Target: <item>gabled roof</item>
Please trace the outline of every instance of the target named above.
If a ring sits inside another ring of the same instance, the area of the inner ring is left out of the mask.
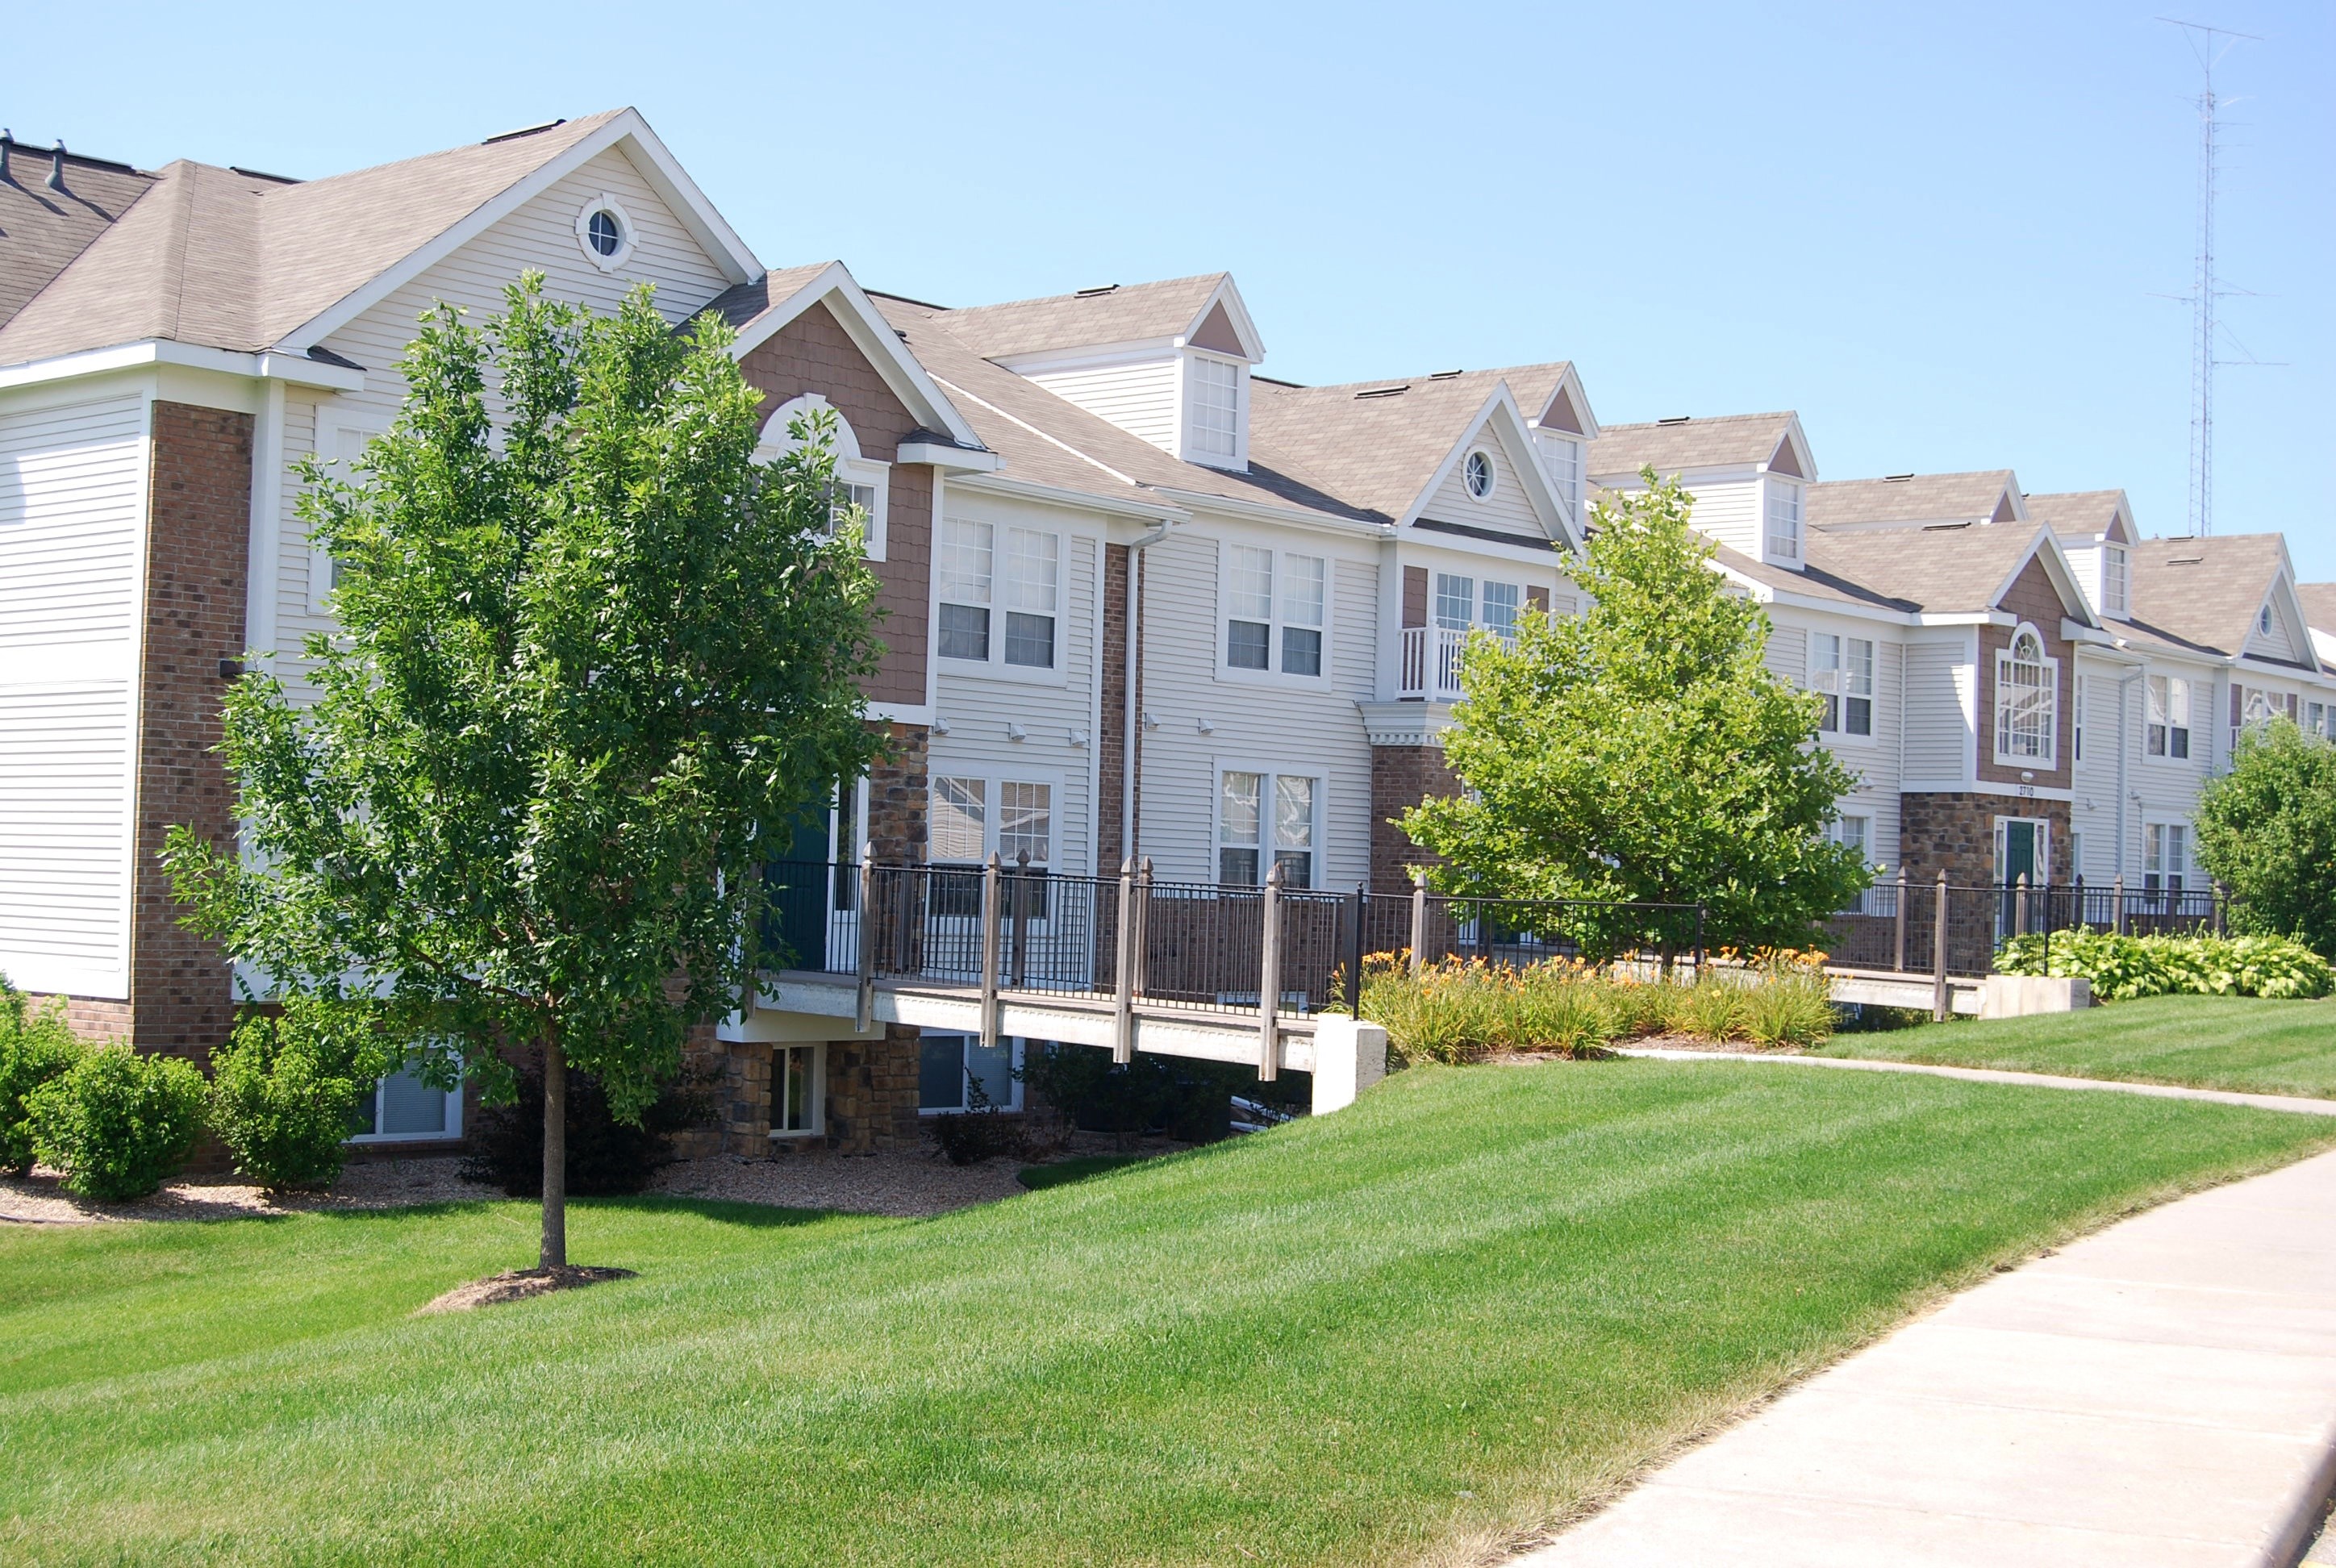
[[[158,170],[153,186],[0,328],[0,364],[13,364],[152,338],[239,352],[308,346],[570,168],[619,141],[627,144],[718,263],[742,280],[761,268],[629,108],[306,183],[291,182],[181,161]]]
[[[2130,569],[2134,618],[2187,643],[2228,656],[2238,656],[2246,645],[2260,610],[2277,587],[2286,564],[2283,539],[2276,533],[2145,540],[2136,546]]]
[[[1671,420],[1605,426],[1588,450],[1588,472],[1593,480],[1634,475],[1649,465],[1666,477],[1694,469],[1768,464],[1789,438],[1799,439],[1797,416],[1789,410],[1767,413]],[[1802,439],[1798,456],[1806,457],[1806,442]]]
[[[1546,406],[1571,370],[1566,362],[1504,369],[1436,375],[1406,380],[1303,387],[1256,378],[1251,381],[1250,463],[1296,482],[1376,518],[1394,523],[1406,520],[1505,385],[1522,421]]]
[[[1231,274],[1220,272],[1127,286],[1113,286],[1073,294],[943,311],[951,334],[979,356],[996,360],[1138,342],[1172,341],[1210,330],[1222,309],[1223,322],[1235,335],[1222,347],[1246,347],[1250,359],[1260,358],[1263,351],[1231,285]]]
[[[1913,474],[1883,478],[1830,482],[1813,485],[1807,493],[1806,520],[1812,529],[1880,525],[1889,526],[1954,521],[2004,522],[2027,520],[2015,474],[2009,469],[1943,474]]]
[[[0,155],[7,161],[8,178],[0,180],[0,326],[4,326],[147,191],[159,177],[118,163],[64,153],[60,190],[47,184],[56,170],[55,150],[38,149],[0,134]]]
[[[2023,497],[2028,517],[2050,528],[2064,541],[2090,541],[2117,531],[2128,544],[2137,538],[2127,497],[2121,488],[2081,492],[2032,493]]]
[[[1925,607],[1910,599],[1897,599],[1813,565],[1800,570],[1766,563],[1725,545],[1715,545],[1714,561],[1728,574],[1767,592],[1769,599],[1782,593],[1804,600],[1846,609],[1883,610],[1903,615],[1918,612]]]
[[[1805,541],[1810,570],[1933,614],[1971,614],[1992,610],[2031,556],[2044,553],[2069,618],[2089,623],[2093,618],[2049,529],[2020,523],[1968,523],[1945,527],[1835,532],[1809,531]]]
[[[982,443],[974,428],[934,383],[897,331],[858,285],[843,263],[838,260],[777,270],[726,290],[699,313],[718,315],[738,331],[731,353],[741,360],[812,307],[823,304],[923,426],[946,434],[951,444],[978,451]]]

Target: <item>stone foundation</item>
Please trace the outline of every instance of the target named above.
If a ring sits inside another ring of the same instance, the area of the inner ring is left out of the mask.
[[[2033,818],[2049,823],[2049,881],[2065,883],[2074,876],[2070,856],[2071,807],[2068,802],[2030,799],[1972,792],[1907,794],[1902,796],[1901,856],[1909,882],[1932,883],[1944,868],[1952,884],[1961,887],[1990,887],[1996,880],[1994,831],[1997,817]]]

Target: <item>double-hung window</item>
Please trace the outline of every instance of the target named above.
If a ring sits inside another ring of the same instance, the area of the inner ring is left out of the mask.
[[[1804,511],[1804,497],[1802,486],[1771,480],[1767,486],[1766,514],[1767,553],[1772,557],[1787,560],[1798,560],[1801,554]]]
[[[1193,355],[1186,359],[1189,455],[1198,459],[1234,460],[1239,453],[1241,374],[1238,365]]]
[[[2188,862],[2188,830],[2186,824],[2168,823],[2147,823],[2145,829],[2144,886],[2146,891],[2177,892],[2185,889]]]
[[[2106,614],[2122,618],[2130,612],[2130,580],[2127,551],[2124,546],[2106,545],[2103,551],[2103,609]]]
[[[1229,545],[1226,553],[1224,661],[1228,668],[1314,677],[1322,676],[1327,607],[1327,561],[1324,558],[1241,545]]]
[[[1482,626],[1505,641],[1514,641],[1516,622],[1521,602],[1521,587],[1517,584],[1486,580],[1483,586],[1483,605]]]
[[[1226,769],[1221,775],[1219,812],[1219,882],[1235,886],[1260,886],[1268,866],[1280,865],[1286,887],[1303,888],[1314,886],[1318,851],[1319,783],[1313,775]]]
[[[2040,636],[2031,627],[2018,628],[2009,647],[1997,654],[1995,660],[1995,758],[2001,765],[2036,764],[2049,770],[2056,765],[2058,661],[2047,657]]]
[[[1544,443],[1543,450],[1547,458],[1558,490],[1567,505],[1570,516],[1578,522],[1582,503],[1583,443],[1567,440],[1551,440]]]
[[[1039,531],[959,519],[945,519],[940,531],[936,649],[940,657],[1037,669],[1056,668],[1061,567],[1060,536]]]
[[[2146,756],[2185,760],[2190,756],[2191,726],[2191,683],[2181,677],[2154,675],[2146,677],[2145,749]]]
[[[2305,705],[2305,721],[2303,726],[2307,733],[2325,738],[2331,735],[2330,721],[2331,709],[2330,705],[2317,700]]]
[[[980,913],[980,868],[994,852],[1008,871],[1025,867],[1037,875],[1052,867],[1053,783],[964,774],[936,774],[931,778],[928,826],[930,859],[936,869],[931,896],[932,913],[970,919]],[[1042,891],[1023,893],[1025,912],[1043,919],[1046,896]]]
[[[1874,645],[1872,640],[1826,633],[1815,633],[1811,638],[1812,667],[1811,689],[1822,695],[1824,702],[1818,727],[1822,733],[1869,737],[1874,734]]]
[[[1871,818],[1862,814],[1841,814],[1827,826],[1825,836],[1829,842],[1854,850],[1860,861],[1870,864]],[[1840,912],[1853,914],[1867,913],[1867,891],[1861,889]]]

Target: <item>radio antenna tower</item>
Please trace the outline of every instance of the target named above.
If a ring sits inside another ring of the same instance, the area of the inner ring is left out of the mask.
[[[2169,17],[2157,19],[2182,29],[2202,69],[2203,87],[2195,101],[2200,126],[2200,158],[2198,176],[2198,239],[2194,278],[2193,384],[2194,408],[2190,430],[2189,515],[2192,534],[2204,537],[2213,531],[2213,404],[2216,365],[2216,300],[2228,291],[2221,289],[2215,268],[2214,231],[2220,100],[2214,86],[2214,67],[2238,41],[2262,41],[2258,37]]]

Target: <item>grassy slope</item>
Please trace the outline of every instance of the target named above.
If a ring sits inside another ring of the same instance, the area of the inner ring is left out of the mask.
[[[88,1561],[996,1563],[1402,1562],[1442,1544],[1540,1524],[1744,1398],[1837,1354],[1938,1290],[2140,1202],[2303,1154],[2336,1134],[2321,1121],[2208,1105],[1718,1064],[1615,1063],[1405,1072],[1340,1115],[926,1222],[809,1217],[716,1205],[640,1202],[579,1204],[574,1256],[640,1268],[643,1279],[475,1314],[414,1320],[411,1310],[450,1284],[527,1259],[531,1213],[503,1203],[372,1215],[0,1233],[0,1559]]]
[[[2168,996],[2118,1003],[2081,1012],[1980,1022],[1956,1022],[1889,1032],[1836,1037],[1821,1054],[1934,1064],[1988,1067],[2272,1094],[2336,1097],[2336,1001],[2277,1001],[2228,997]]]

